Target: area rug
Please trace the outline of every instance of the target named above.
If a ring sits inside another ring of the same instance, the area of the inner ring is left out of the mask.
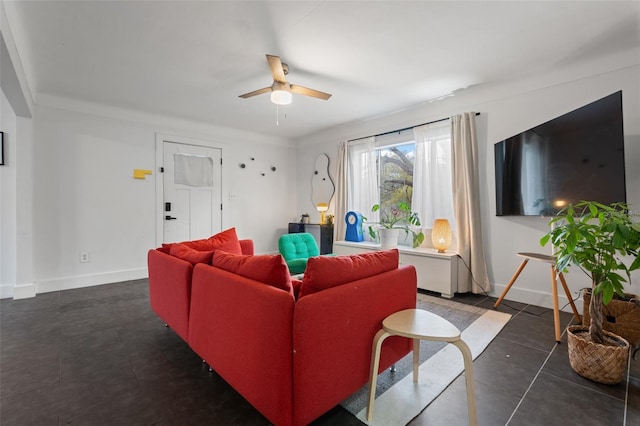
[[[378,376],[373,422],[366,422],[366,409],[368,393],[368,384],[340,404],[365,424],[385,426],[404,426],[418,415],[464,371],[462,355],[457,347],[441,342],[421,341],[420,356],[419,384],[413,383],[412,368],[412,352],[396,363],[396,372],[385,371]],[[462,331],[461,336],[470,348],[474,359],[481,354],[509,320],[511,315],[418,293],[418,308],[427,310],[448,320]]]

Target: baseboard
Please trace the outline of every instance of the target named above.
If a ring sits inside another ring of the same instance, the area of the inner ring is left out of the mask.
[[[553,309],[553,299],[551,293],[550,293],[518,288],[514,286],[509,291],[505,298],[505,301],[511,300],[522,303]],[[572,309],[564,292],[559,283],[558,288],[558,300],[559,306],[562,311],[572,313]],[[506,286],[493,284],[490,296],[498,298]],[[579,313],[581,313],[583,304],[581,295],[571,293],[575,298],[574,303]]]
[[[13,285],[8,284],[0,286],[0,299],[4,299],[8,298],[19,299],[31,298],[36,296],[36,287],[35,283],[29,283],[31,284]]]
[[[21,299],[32,298],[36,296],[36,287],[35,283],[30,283],[28,284],[18,285],[14,286],[13,299]]]
[[[80,288],[113,283],[140,279],[147,278],[148,274],[147,268],[134,269],[109,272],[105,273],[62,278],[36,282],[36,293],[43,293]]]
[[[12,298],[14,294],[14,285],[11,285],[7,284],[5,285],[0,285],[0,299]]]

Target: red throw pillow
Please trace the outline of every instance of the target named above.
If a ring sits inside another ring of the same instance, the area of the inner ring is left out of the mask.
[[[168,243],[170,244],[163,243],[162,246],[157,248],[158,251],[168,254],[170,254],[170,250],[173,245],[173,243]]]
[[[202,251],[196,250],[183,243],[177,243],[171,245],[169,254],[189,262],[194,265],[198,263],[210,263],[213,255],[213,251]]]
[[[302,281],[299,279],[293,279],[291,280],[294,296],[294,298],[297,300],[299,297]]]
[[[194,250],[203,251],[223,250],[229,253],[241,255],[242,253],[241,246],[237,236],[235,228],[231,228],[214,235],[207,239],[182,242]]]
[[[397,249],[369,252],[346,256],[319,256],[309,258],[302,281],[299,297],[303,297],[310,294],[347,283],[379,274],[390,270],[397,269],[399,261],[399,253]]]
[[[293,290],[290,276],[288,268],[284,260],[281,255],[236,255],[220,250],[216,250],[213,256],[212,265],[230,272],[285,290],[293,295]]]

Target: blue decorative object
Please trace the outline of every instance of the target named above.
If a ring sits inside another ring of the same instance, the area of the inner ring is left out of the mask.
[[[349,211],[346,215],[345,219],[346,223],[346,231],[345,240],[348,241],[360,242],[364,241],[363,231],[362,226],[363,219],[361,213],[353,211]]]

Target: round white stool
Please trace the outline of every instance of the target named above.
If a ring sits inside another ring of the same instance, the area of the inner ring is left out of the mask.
[[[367,412],[367,422],[372,420],[379,364],[380,351],[384,340],[390,336],[400,336],[413,339],[413,381],[418,384],[419,376],[419,362],[420,340],[442,341],[450,343],[459,348],[462,353],[464,362],[469,421],[469,425],[477,425],[477,417],[474,390],[472,355],[468,346],[460,337],[460,331],[453,324],[441,317],[425,310],[415,309],[409,309],[393,313],[382,321],[383,328],[375,335],[372,346],[369,394]]]

